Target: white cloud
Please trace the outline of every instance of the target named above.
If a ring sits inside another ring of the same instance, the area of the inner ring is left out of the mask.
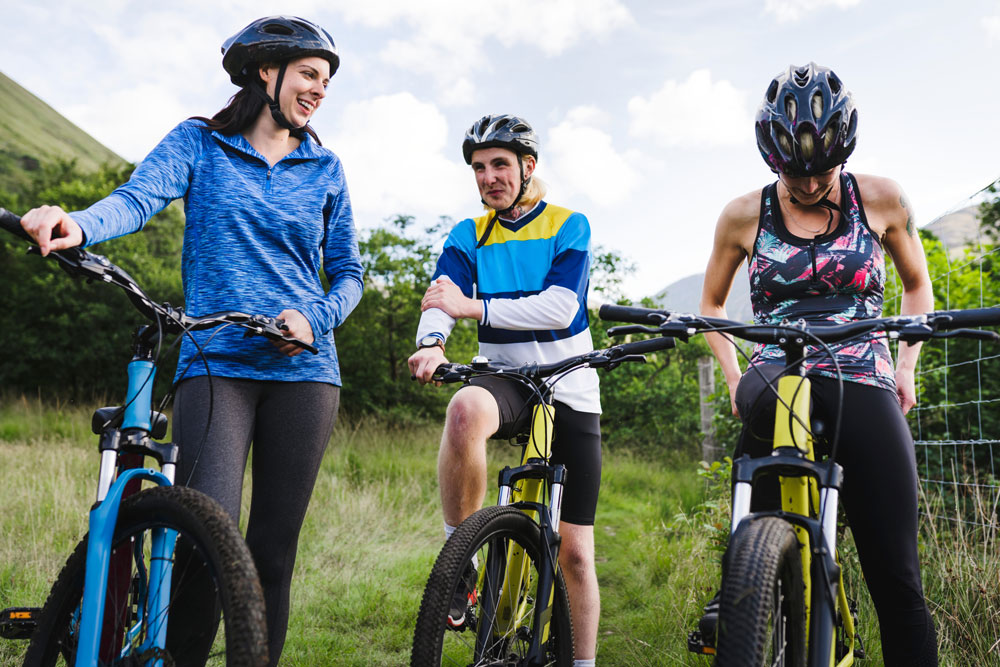
[[[478,201],[473,178],[466,166],[445,156],[459,153],[447,144],[447,121],[436,106],[420,100],[407,92],[387,95],[349,104],[340,112],[337,122],[339,129],[323,143],[338,154],[343,161],[359,226],[370,226],[396,214],[436,217],[443,214],[469,213]]]
[[[850,8],[859,4],[862,0],[765,0],[765,12],[772,14],[776,17],[779,23],[796,21],[804,15],[817,10],[832,6],[842,10]]]
[[[601,120],[601,113],[593,107],[579,107],[569,111],[565,120],[548,132],[541,156],[539,175],[550,182],[557,199],[579,194],[586,196],[598,205],[609,206],[622,202],[638,189],[641,182],[641,172],[634,166],[639,159],[636,153],[620,153],[614,148],[610,134],[594,126],[593,122]]]
[[[109,148],[127,160],[134,162],[142,160],[165,135],[178,123],[185,118],[194,115],[211,115],[218,109],[206,110],[185,109],[179,102],[174,92],[156,83],[141,83],[133,87],[120,88],[101,98],[98,104],[91,100],[83,104],[70,104],[61,111],[89,134],[102,140]]]
[[[996,40],[1000,41],[1000,14],[995,15],[986,16],[981,19],[981,24],[987,32],[988,37],[992,40]]]
[[[710,70],[695,70],[684,82],[668,80],[661,89],[647,97],[636,96],[629,101],[630,135],[641,138],[651,138],[661,145],[669,147],[677,146],[734,145],[744,142],[752,122],[751,110],[748,105],[746,92],[739,90],[727,81],[713,82]]]
[[[402,22],[403,37],[391,40],[380,52],[380,59],[387,64],[418,73],[430,75],[441,89],[446,92],[458,84],[471,92],[469,80],[472,73],[493,69],[493,63],[487,51],[488,42],[495,41],[508,48],[522,45],[539,50],[546,56],[555,56],[580,43],[604,38],[616,30],[634,23],[631,14],[620,0],[510,0],[504,3],[482,3],[463,0],[428,0],[418,3],[407,0],[388,0],[365,3],[352,1],[338,3],[339,12],[349,21],[376,28],[386,28]]]

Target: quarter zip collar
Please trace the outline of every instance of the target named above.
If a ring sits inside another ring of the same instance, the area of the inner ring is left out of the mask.
[[[215,140],[229,147],[264,163],[265,166],[269,166],[265,157],[250,144],[242,134],[224,135],[214,129],[211,133]],[[300,144],[296,149],[277,162],[274,166],[286,160],[293,160],[297,161],[319,159],[322,155],[321,149],[307,132],[301,139]]]

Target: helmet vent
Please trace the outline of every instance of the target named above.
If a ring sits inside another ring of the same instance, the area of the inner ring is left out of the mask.
[[[811,98],[811,108],[814,119],[819,120],[824,111],[824,106],[822,93],[820,91],[816,91]]]
[[[833,123],[829,124],[823,134],[823,151],[828,152],[833,143],[836,133],[835,127]]]
[[[842,87],[842,84],[838,77],[832,72],[831,72],[828,78],[829,85],[832,93],[835,95],[839,94]]]
[[[807,85],[811,77],[809,67],[803,67],[796,70],[795,71],[793,76],[795,84],[801,87]]]
[[[815,153],[815,142],[812,132],[804,130],[798,134],[798,140],[801,151],[802,157],[808,162],[813,160]]]
[[[769,104],[773,104],[776,99],[778,87],[778,82],[775,78],[771,83],[766,93],[766,99]]]
[[[294,31],[289,26],[277,23],[273,23],[263,26],[262,31],[268,34],[272,34],[289,36],[294,34]]]
[[[794,97],[788,94],[785,99],[785,113],[786,117],[793,121],[797,118],[797,103]]]
[[[791,138],[784,129],[774,125],[774,127],[778,145],[783,154],[790,156],[792,153],[792,143]]]

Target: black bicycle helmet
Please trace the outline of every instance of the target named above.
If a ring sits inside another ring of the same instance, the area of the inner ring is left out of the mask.
[[[851,94],[831,69],[811,62],[803,67],[789,66],[788,70],[776,76],[770,84],[756,116],[755,125],[757,145],[762,157],[772,170],[792,176],[809,176],[819,174],[844,163],[854,150],[857,137],[857,111]]]
[[[538,156],[538,139],[530,124],[521,118],[509,114],[491,115],[485,116],[471,126],[466,133],[462,146],[463,155],[467,164],[471,165],[472,153],[478,149],[496,147],[506,148],[520,155],[529,154],[537,160]]]
[[[285,16],[272,16],[258,19],[228,39],[222,46],[223,66],[234,84],[241,86],[257,81],[256,71],[252,66],[270,62],[279,63],[295,57],[318,56],[330,62],[330,77],[334,75],[339,65],[339,56],[333,40],[329,33],[314,23],[297,17]]]
[[[279,106],[280,91],[288,63],[293,58],[316,56],[326,59],[330,64],[330,77],[335,73],[339,65],[339,57],[332,37],[319,26],[301,18],[285,16],[274,16],[258,19],[227,40],[222,47],[224,69],[228,72],[233,83],[249,90],[260,97],[269,107],[272,117],[279,126],[297,133],[301,132],[305,126],[299,127],[292,124],[284,115]],[[273,98],[268,95],[255,69],[262,63],[280,63]]]

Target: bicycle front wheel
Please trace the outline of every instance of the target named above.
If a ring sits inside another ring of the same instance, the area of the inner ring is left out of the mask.
[[[721,587],[716,667],[757,667],[762,665],[778,667],[799,667],[805,665],[806,655],[805,603],[799,542],[791,525],[773,516],[752,521],[736,532],[729,548],[727,567]]]
[[[217,503],[204,494],[185,487],[152,487],[122,501],[114,533],[98,665],[130,665],[149,664],[258,666],[267,664],[267,635],[263,596],[252,558],[234,522]],[[84,537],[68,560],[50,592],[28,650],[24,665],[73,665],[76,658],[88,537]],[[161,567],[152,553],[153,534],[166,528],[177,532],[168,603],[157,604],[156,582],[149,575]],[[166,649],[156,648],[152,639],[163,622],[162,609],[168,613]]]
[[[534,624],[542,538],[540,527],[523,512],[511,507],[488,507],[473,514],[460,525],[441,551],[426,585],[415,630],[411,661],[414,667],[446,665],[521,665],[535,637],[540,632],[543,664],[560,666],[573,664],[573,639],[569,603],[561,571],[556,569],[552,594],[551,616],[547,627],[536,628]],[[456,601],[460,602],[461,620],[455,623]]]

